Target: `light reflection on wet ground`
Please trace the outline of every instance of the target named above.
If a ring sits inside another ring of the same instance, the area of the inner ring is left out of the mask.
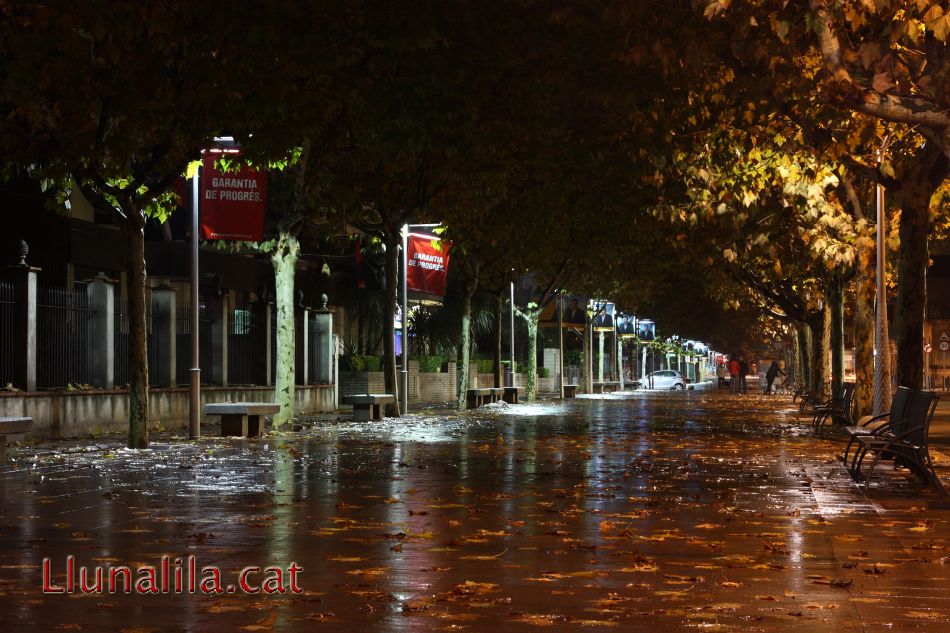
[[[950,609],[944,547],[948,506],[912,480],[887,476],[868,502],[833,461],[840,441],[811,438],[785,399],[698,392],[616,394],[461,414],[436,412],[373,424],[317,422],[301,433],[254,440],[207,438],[195,443],[164,438],[147,451],[129,451],[110,439],[88,447],[38,446],[35,459],[21,449],[14,469],[0,470],[0,622],[22,629],[237,630],[528,630],[547,625],[559,630],[613,627],[685,630],[949,630]],[[52,558],[54,579],[62,582],[69,553],[83,565],[157,564],[162,555],[197,557],[199,565],[220,565],[227,585],[246,565],[301,565],[302,595],[43,596],[40,561]]]

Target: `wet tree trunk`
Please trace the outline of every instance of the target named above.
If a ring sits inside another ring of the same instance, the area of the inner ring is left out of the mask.
[[[810,390],[811,388],[810,364],[809,360],[811,345],[811,331],[807,324],[798,324],[796,327],[798,332],[797,339],[797,360],[796,371],[798,374],[798,382]]]
[[[532,402],[536,399],[537,389],[537,346],[538,326],[539,310],[538,313],[532,315],[533,318],[527,320],[527,328],[528,356],[525,370],[526,372],[526,380],[525,397],[527,402]]]
[[[585,324],[583,342],[584,349],[583,358],[584,386],[585,393],[591,393],[593,389],[592,384],[592,361],[591,357],[592,339],[592,329],[589,321]]]
[[[923,388],[924,370],[923,340],[926,305],[926,273],[928,262],[929,211],[931,198],[950,172],[947,156],[932,142],[928,141],[919,151],[915,161],[915,166],[900,184],[897,195],[900,201],[901,215],[899,229],[900,244],[898,270],[898,292],[895,314],[897,353],[896,384],[918,389]]]
[[[270,259],[275,273],[276,316],[275,383],[275,403],[280,406],[280,411],[273,417],[272,426],[276,431],[293,421],[295,390],[295,319],[294,306],[296,265],[299,255],[299,242],[294,235],[285,231],[280,231]]]
[[[786,374],[784,382],[787,386],[791,386],[797,383],[799,370],[797,366],[798,348],[798,331],[796,327],[791,328],[789,343],[785,348],[785,365],[784,370]]]
[[[128,446],[132,448],[143,449],[148,447],[148,374],[146,320],[146,290],[147,284],[144,235],[145,213],[128,205],[128,218],[125,223],[129,262],[128,270],[129,326],[128,362],[129,378],[129,429]]]
[[[537,391],[537,343],[538,323],[541,311],[541,307],[530,307],[523,310],[516,307],[515,310],[517,315],[521,317],[526,322],[527,330],[527,352],[528,356],[525,367],[525,401],[532,402],[535,400]]]
[[[401,394],[398,387],[398,379],[396,366],[394,317],[397,305],[400,265],[400,244],[401,240],[400,231],[391,227],[385,237],[386,251],[386,281],[383,308],[384,334],[384,384],[385,392],[396,395],[396,404],[386,404],[386,415],[392,417],[399,417],[400,413],[399,404],[401,400]],[[403,358],[407,358],[405,352],[408,348],[408,341],[402,341],[403,351]],[[403,315],[403,319],[407,319],[409,315]]]
[[[502,380],[502,367],[501,362],[502,358],[503,336],[503,331],[502,327],[503,319],[503,310],[505,302],[505,294],[502,290],[496,297],[495,324],[495,343],[493,353],[493,363],[494,385],[495,388],[503,387]]]
[[[844,376],[844,327],[843,282],[840,275],[835,275],[831,282],[828,294],[829,324],[829,336],[831,375],[830,388],[832,393],[836,394],[840,392]]]
[[[926,299],[926,270],[928,262],[927,236],[928,232],[929,192],[909,192],[901,197],[903,203],[899,229],[900,243],[898,271],[898,290],[895,314],[895,335],[897,346],[897,384],[917,389],[923,388],[924,359],[923,342]]]
[[[463,296],[460,345],[461,346],[460,365],[458,375],[457,409],[464,410],[466,406],[466,391],[469,387],[470,377],[471,327],[471,303],[477,284],[478,269],[476,265],[474,279],[466,280]]]
[[[820,364],[820,375],[821,379],[819,385],[821,393],[823,397],[831,397],[832,393],[831,386],[832,381],[831,370],[831,303],[826,297],[821,315],[820,330],[820,346],[817,352],[817,359]],[[833,393],[836,397],[837,392]]]
[[[873,242],[868,239],[858,239],[856,247],[856,295],[854,321],[856,386],[854,399],[856,420],[871,414],[873,407],[874,339],[874,327],[875,263]]]

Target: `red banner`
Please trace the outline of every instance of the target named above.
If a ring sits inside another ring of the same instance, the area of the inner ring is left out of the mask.
[[[253,168],[244,168],[224,174],[214,166],[216,155],[207,153],[203,160],[203,171],[201,179],[200,206],[200,223],[202,238],[212,240],[262,241],[264,228],[267,175]]]
[[[451,243],[435,237],[414,235],[409,235],[408,240],[407,263],[407,284],[408,290],[432,296],[443,297],[445,293],[446,280],[450,257]]]

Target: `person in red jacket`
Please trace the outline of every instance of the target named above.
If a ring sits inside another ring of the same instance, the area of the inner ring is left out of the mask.
[[[730,383],[733,393],[739,393],[740,385],[739,375],[740,373],[740,364],[734,355],[728,365],[730,376]]]

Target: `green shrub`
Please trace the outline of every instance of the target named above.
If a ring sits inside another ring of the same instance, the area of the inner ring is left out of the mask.
[[[343,364],[345,368],[355,372],[374,371],[381,371],[382,365],[382,361],[379,357],[368,355],[351,355],[344,358]]]
[[[538,370],[538,376],[542,378],[549,378],[550,376],[550,369],[546,367],[539,367]]]
[[[486,374],[493,373],[494,369],[494,363],[492,359],[476,359],[475,361],[477,368],[477,373]]]
[[[567,350],[564,354],[564,362],[565,366],[580,367],[583,365],[583,350]]]
[[[420,373],[439,373],[445,360],[445,356],[418,356],[417,359],[419,363],[419,369]]]

